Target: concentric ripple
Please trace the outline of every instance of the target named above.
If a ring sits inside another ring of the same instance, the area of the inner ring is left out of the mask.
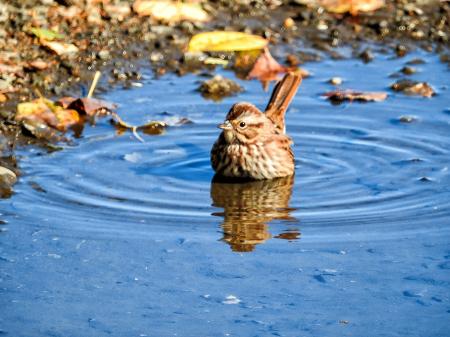
[[[233,219],[234,223],[248,221],[240,212],[254,215],[250,222],[259,224],[258,218],[281,225],[279,232],[285,231],[285,226],[296,224],[316,235],[324,225],[339,232],[343,226],[347,231],[358,230],[384,234],[423,229],[424,225],[442,224],[442,219],[449,217],[450,166],[450,116],[444,113],[445,99],[442,94],[430,100],[392,95],[383,103],[330,105],[316,94],[330,89],[323,79],[335,73],[319,63],[314,70],[316,76],[305,81],[288,114],[288,133],[293,137],[297,168],[290,195],[280,205],[274,200],[287,185],[272,186],[270,182],[244,187],[215,189],[211,182],[213,175],[209,162],[209,150],[219,132],[215,127],[235,99],[228,99],[218,104],[207,102],[194,93],[196,77],[190,76],[179,79],[167,78],[155,83],[147,83],[142,90],[117,92],[108,97],[121,103],[123,117],[135,123],[160,117],[159,113],[190,118],[193,124],[169,128],[165,134],[158,136],[144,136],[146,143],[141,143],[129,134],[117,136],[106,122],[86,131],[85,137],[63,151],[24,160],[25,182],[37,184],[46,192],[37,192],[24,183],[19,188],[15,207],[30,217],[37,214],[42,218],[63,219],[56,225],[88,230],[128,233],[148,232],[160,227],[162,231],[174,228],[214,224],[224,217],[223,231],[229,238],[231,225],[226,223],[227,218]],[[257,83],[244,82],[248,92],[238,99],[251,101],[263,106],[268,94],[261,91]],[[369,90],[384,90],[374,83],[386,83],[386,75],[376,73],[350,85]],[[153,106],[142,106],[142,99],[149,96],[175,97],[154,102]],[[397,122],[399,116],[405,114],[418,116],[418,120],[409,124]],[[263,228],[261,235],[253,235],[252,242],[258,243],[267,239]],[[216,190],[235,197],[217,200]],[[341,71],[350,70],[353,62],[346,62]],[[289,239],[296,237],[285,235]]]

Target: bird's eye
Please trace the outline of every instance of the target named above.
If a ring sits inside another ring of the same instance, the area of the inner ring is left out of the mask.
[[[244,128],[246,125],[246,123],[244,122],[240,122],[239,126],[242,128]]]

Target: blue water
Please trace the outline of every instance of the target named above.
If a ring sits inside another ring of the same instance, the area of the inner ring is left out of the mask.
[[[209,149],[220,131],[215,127],[235,101],[251,101],[263,109],[269,96],[256,81],[239,81],[247,91],[217,103],[205,100],[195,91],[200,77],[167,75],[156,81],[148,74],[141,89],[111,91],[101,98],[120,103],[119,114],[127,121],[138,125],[150,120],[189,118],[194,123],[170,127],[160,136],[141,135],[146,143],[139,142],[131,133],[118,135],[106,119],[85,130],[83,136],[58,152],[48,153],[36,147],[19,150],[22,176],[11,199],[1,201],[0,219],[7,221],[0,234],[0,335],[14,336],[344,336],[450,336],[450,156],[449,71],[436,55],[417,52],[401,59],[380,54],[368,65],[353,59],[305,64],[313,76],[305,79],[287,115],[287,130],[293,139],[297,165],[295,178],[247,184],[212,183],[213,173],[209,165]],[[411,78],[431,83],[438,94],[430,99],[390,92],[388,86],[395,81],[388,76],[416,56],[427,60]],[[334,106],[319,95],[334,88],[326,81],[335,75],[344,78],[343,88],[389,92],[388,100],[378,103],[346,103]],[[398,122],[401,115],[416,116],[417,120],[411,123]],[[234,78],[231,72],[217,70],[223,75]]]

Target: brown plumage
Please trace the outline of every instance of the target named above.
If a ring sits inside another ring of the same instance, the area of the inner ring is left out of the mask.
[[[218,126],[223,130],[213,147],[211,151],[211,161],[213,169],[221,176],[237,178],[266,179],[288,176],[294,174],[294,158],[291,148],[291,140],[285,133],[285,113],[301,82],[301,75],[294,73],[288,73],[275,87],[270,100],[264,113],[250,103],[238,103],[233,106],[227,115],[224,123]]]

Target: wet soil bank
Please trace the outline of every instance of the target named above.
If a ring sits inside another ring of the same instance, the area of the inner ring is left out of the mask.
[[[208,23],[192,23],[187,21],[176,23],[162,23],[147,17],[142,17],[133,11],[133,3],[124,1],[42,0],[8,0],[0,5],[0,97],[0,165],[19,175],[13,147],[30,143],[46,146],[51,150],[56,149],[45,140],[37,140],[26,132],[15,120],[16,107],[18,103],[36,97],[36,88],[46,97],[85,96],[95,70],[102,71],[102,77],[96,93],[104,92],[115,86],[131,87],[140,86],[141,69],[151,67],[156,78],[171,71],[181,75],[190,72],[213,72],[215,65],[205,65],[198,56],[186,55],[186,46],[191,36],[198,32],[214,30],[236,30],[259,35],[268,39],[276,57],[282,64],[295,65],[313,61],[319,61],[324,53],[336,58],[344,58],[336,50],[344,45],[352,48],[354,57],[359,57],[364,62],[370,62],[374,55],[367,42],[382,48],[393,49],[400,58],[413,49],[418,48],[440,53],[442,62],[449,62],[448,47],[450,7],[447,1],[388,1],[384,7],[372,13],[344,14],[331,13],[313,1],[298,0],[294,1],[202,1],[201,6],[212,17]],[[78,52],[58,55],[47,46],[43,46],[31,31],[32,27],[40,27],[61,33],[63,43],[74,44]],[[220,57],[233,61],[233,55],[215,54]],[[9,197],[9,191],[1,195]]]

